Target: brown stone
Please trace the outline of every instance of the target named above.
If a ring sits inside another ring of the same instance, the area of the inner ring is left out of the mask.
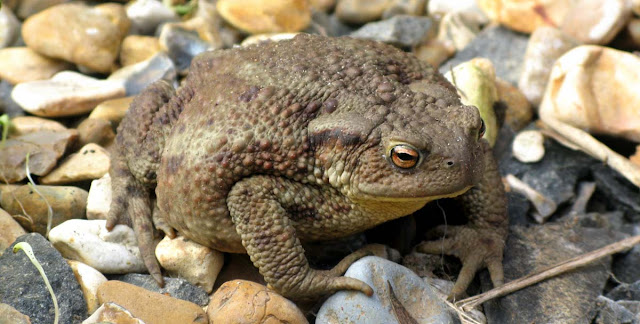
[[[478,4],[484,11],[488,15],[491,20],[502,24],[514,30],[526,33],[530,33],[539,27],[546,26],[556,27],[561,24],[566,14],[571,10],[574,0],[531,0],[527,1],[517,0],[478,0]]]
[[[121,306],[130,312],[134,316],[140,319],[146,323],[208,323],[207,316],[203,310],[196,304],[157,293],[149,291],[143,288],[130,284],[119,281],[111,280],[101,285],[98,289],[98,298],[101,304],[111,302]]]
[[[41,184],[67,184],[81,181],[98,179],[105,175],[108,171],[110,166],[110,160],[108,152],[97,144],[91,143],[84,146],[76,153],[71,155],[67,158],[55,169],[50,173],[40,179]]]
[[[11,195],[2,195],[0,201],[0,205],[18,221],[22,227],[31,232],[37,232],[43,235],[46,235],[48,216],[48,210],[47,203],[51,206],[53,213],[52,228],[70,219],[84,218],[86,209],[87,192],[81,188],[60,186],[49,186],[39,185],[35,188],[43,195],[38,194],[29,185],[25,185],[13,191]]]
[[[0,303],[0,324],[31,324],[29,316],[23,314],[8,304]]]
[[[162,50],[158,37],[135,35],[130,35],[125,37],[122,43],[120,54],[120,62],[122,66],[126,66],[138,63],[146,60],[152,57],[157,53]]]
[[[575,48],[565,54],[557,60],[552,69],[549,81],[539,112],[542,119],[551,118],[585,130],[593,134],[605,134],[625,138],[632,141],[640,142],[640,90],[640,57],[630,53],[600,46],[584,45]]]
[[[97,6],[93,8],[80,3],[65,3],[47,9],[28,18],[23,25],[22,33],[24,40],[28,47],[46,56],[67,60],[99,72],[106,73],[115,69],[114,63],[118,55],[120,44],[128,29],[130,24],[123,6],[111,3]]]
[[[273,291],[262,285],[249,281],[235,280],[224,283],[212,296],[207,310],[207,314],[211,323],[236,323],[240,324],[261,323],[309,323],[295,304]]]
[[[0,49],[0,78],[6,80],[12,84],[17,84],[23,82],[47,79],[51,77],[58,72],[71,68],[71,63],[49,58],[41,55],[34,51],[26,47],[9,47],[11,48]]]
[[[118,126],[120,122],[124,117],[134,97],[130,96],[116,99],[107,100],[98,105],[91,113],[88,118],[101,119],[106,120],[112,123],[114,128]]]
[[[576,2],[573,7],[564,18],[561,27],[562,31],[571,36],[586,44],[598,44],[603,45],[609,43],[627,23],[631,17],[631,10],[628,0],[582,0]]]
[[[19,236],[26,234],[26,231],[13,219],[9,213],[0,208],[0,255],[2,255],[5,249],[9,247]]]
[[[343,22],[354,24],[362,24],[380,19],[385,11],[394,4],[394,0],[339,0],[336,6],[336,16]]]
[[[90,143],[94,143],[104,147],[110,144],[114,140],[115,136],[111,123],[107,120],[95,118],[87,118],[79,124],[77,128],[79,135],[77,147],[86,145]]]
[[[501,101],[505,102],[508,108],[507,109],[505,117],[505,123],[510,126],[513,130],[517,131],[523,128],[532,121],[533,113],[533,108],[527,99],[518,88],[505,81],[500,79],[496,79],[496,88],[498,92],[498,96]]]
[[[76,140],[78,131],[72,130],[67,131],[38,131],[7,140],[3,148],[0,149],[0,180],[11,183],[23,180],[26,176],[26,157],[29,153],[29,168],[31,173],[42,176],[45,175],[54,168],[58,160],[64,153],[68,146]]]
[[[311,11],[308,2],[304,0],[273,0],[269,1],[255,0],[218,0],[217,5],[218,12],[225,20],[237,28],[251,34],[301,31],[308,26],[311,20]]]
[[[533,32],[528,42],[521,75],[517,85],[533,106],[538,106],[542,99],[551,71],[554,62],[565,53],[571,49],[579,45],[579,42],[556,28],[550,27],[540,27]]]
[[[67,131],[67,128],[60,123],[56,121],[48,119],[32,116],[19,116],[11,119],[12,128],[11,129],[11,136],[18,136],[36,132],[41,131],[47,131],[58,132]]]

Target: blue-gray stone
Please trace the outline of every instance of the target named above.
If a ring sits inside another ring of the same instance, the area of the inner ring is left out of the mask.
[[[71,268],[61,255],[41,234],[31,233],[19,237],[0,257],[0,302],[10,305],[20,312],[30,317],[32,323],[54,323],[54,308],[51,296],[43,280],[38,271],[23,251],[12,252],[13,247],[19,242],[27,242],[31,246],[36,258],[41,265],[52,287],[58,301],[60,316],[59,323],[80,323],[88,316],[86,303],[80,286],[75,277]]]
[[[421,17],[405,15],[398,15],[386,20],[368,23],[357,30],[350,34],[351,37],[365,39],[369,39],[383,42],[395,45],[401,47],[409,48],[422,43],[434,36],[436,31],[435,24],[432,18],[428,17]]]
[[[360,292],[348,291],[340,291],[333,295],[323,304],[318,313],[316,320],[316,324],[329,323],[365,323],[369,324],[382,323],[396,323],[397,319],[392,307],[391,293],[388,286],[390,284],[397,299],[414,320],[420,323],[455,323],[445,304],[437,295],[434,289],[424,280],[407,268],[382,258],[370,256],[353,263],[344,276],[356,278],[370,285],[374,291],[374,295],[369,297]]]
[[[158,80],[163,79],[172,84],[176,83],[177,73],[173,62],[166,53],[160,52],[149,59],[120,69],[109,76],[108,80],[117,80],[122,82],[126,90],[126,96],[132,96],[137,95],[149,85]]]

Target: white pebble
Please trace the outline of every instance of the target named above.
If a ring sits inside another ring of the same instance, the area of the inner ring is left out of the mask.
[[[540,161],[543,157],[545,153],[544,144],[544,137],[540,131],[534,130],[527,130],[519,133],[515,138],[512,145],[513,156],[520,161],[524,163],[532,163]]]
[[[49,240],[53,245],[65,258],[82,262],[106,274],[122,274],[134,272],[143,272],[147,271],[140,254],[133,229],[124,225],[116,225],[112,231],[106,231],[106,220],[94,220],[72,219],[61,224],[52,229],[49,234]]]

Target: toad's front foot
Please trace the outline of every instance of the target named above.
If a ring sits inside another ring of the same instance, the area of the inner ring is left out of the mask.
[[[380,257],[388,259],[393,258],[397,252],[381,244],[370,244],[352,253],[344,258],[333,268],[329,270],[316,270],[306,267],[307,270],[298,274],[297,278],[293,280],[277,280],[269,285],[289,298],[298,300],[315,299],[325,295],[329,295],[341,290],[350,290],[362,292],[368,296],[373,296],[373,289],[367,284],[357,279],[342,276],[351,265],[356,261],[366,256],[374,255]]]
[[[463,265],[457,280],[449,296],[450,299],[459,299],[466,290],[473,279],[477,271],[485,267],[488,269],[494,286],[499,286],[503,284],[504,280],[504,275],[502,262],[505,242],[505,236],[494,228],[479,228],[471,226],[451,226],[447,227],[441,226],[435,230],[446,235],[442,240],[424,242],[418,245],[415,249],[419,252],[434,254],[444,254],[456,256],[460,259]]]

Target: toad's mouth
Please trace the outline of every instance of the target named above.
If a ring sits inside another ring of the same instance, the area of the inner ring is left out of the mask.
[[[460,190],[454,192],[443,194],[434,195],[426,196],[390,196],[374,195],[365,193],[361,193],[353,200],[375,200],[385,202],[425,202],[425,203],[440,199],[457,197],[467,192],[467,191],[474,186],[469,185],[465,187]]]

